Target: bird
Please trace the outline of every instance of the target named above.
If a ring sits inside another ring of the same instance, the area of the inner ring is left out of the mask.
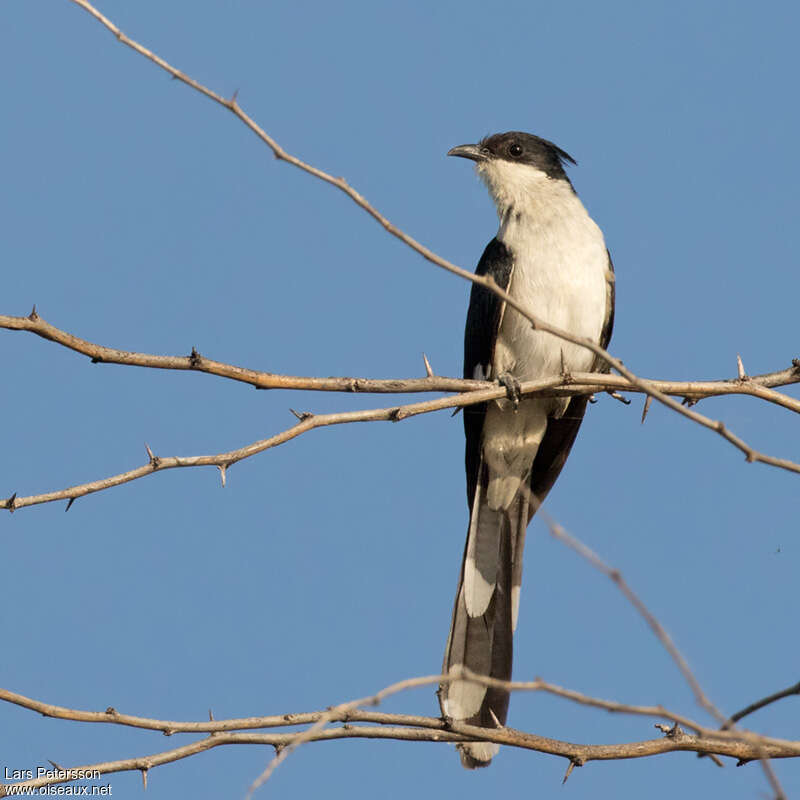
[[[466,481],[469,524],[442,674],[465,667],[477,674],[502,681],[511,681],[513,640],[518,615],[524,543],[527,526],[562,470],[586,411],[588,396],[559,397],[519,396],[519,383],[525,381],[583,371],[609,372],[609,365],[589,349],[534,328],[531,322],[487,287],[472,283],[464,337],[464,378],[499,382],[508,388],[504,399],[464,407]],[[514,131],[490,135],[476,143],[453,147],[447,155],[471,160],[496,205],[500,228],[484,250],[475,274],[490,277],[519,304],[546,323],[606,348],[612,336],[616,275],[602,232],[582,204],[565,170],[576,161],[552,142],[529,133]],[[506,689],[457,678],[440,683],[438,694],[443,719],[486,728],[503,727],[506,722],[510,695]],[[474,741],[457,744],[463,767],[487,767],[500,748],[496,743]]]

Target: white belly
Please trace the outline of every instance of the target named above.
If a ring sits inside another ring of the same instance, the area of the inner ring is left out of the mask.
[[[608,256],[602,233],[575,198],[583,214],[567,214],[567,220],[550,218],[546,224],[534,225],[512,221],[501,227],[498,237],[512,252],[515,263],[508,292],[542,321],[599,344],[606,313],[608,270]],[[532,398],[522,399],[517,410],[505,399],[489,404],[483,428],[483,454],[489,468],[488,504],[492,509],[507,508],[513,500],[521,483],[527,483],[532,463],[546,429],[548,417],[562,414],[568,402],[566,398]],[[494,379],[507,372],[522,381],[561,374],[564,368],[571,372],[590,371],[596,358],[590,350],[532,328],[530,321],[508,306],[503,316],[495,347],[492,369]]]
[[[569,215],[566,221],[557,219],[540,226],[512,222],[502,228],[498,235],[514,255],[514,267],[509,292],[543,321],[576,335],[599,342],[606,313],[608,257],[601,231],[584,210],[582,215]],[[572,372],[590,370],[596,357],[590,350],[543,332],[533,330],[529,321],[513,309],[506,308],[496,342],[493,367],[496,377],[506,371],[522,381],[561,374],[563,365]]]

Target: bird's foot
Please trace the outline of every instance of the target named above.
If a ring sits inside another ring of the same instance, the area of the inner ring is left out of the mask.
[[[521,396],[521,386],[519,381],[516,377],[509,373],[502,373],[498,378],[498,383],[506,388],[508,398],[511,402],[515,411],[518,409]]]

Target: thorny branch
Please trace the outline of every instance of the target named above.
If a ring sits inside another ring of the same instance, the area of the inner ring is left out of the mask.
[[[13,512],[19,508],[62,500],[68,500],[67,511],[76,498],[124,484],[163,470],[190,467],[215,466],[220,470],[223,486],[226,479],[227,469],[235,463],[285,443],[313,429],[334,425],[361,422],[386,421],[396,422],[418,415],[444,409],[454,409],[505,397],[508,391],[492,382],[466,382],[491,387],[414,403],[389,407],[314,415],[307,412],[294,412],[300,422],[277,434],[233,450],[212,455],[190,456],[155,456],[147,446],[148,461],[143,465],[119,474],[55,491],[29,496],[19,496],[15,493],[0,502],[0,508]],[[570,376],[558,376],[520,383],[521,394],[562,391],[569,393],[596,391],[612,376],[592,373],[577,373]],[[760,454],[745,443],[737,439],[748,454],[748,460],[773,463],[795,472],[800,472],[800,465]],[[438,380],[434,378],[410,379],[417,383]],[[729,382],[716,382],[722,394]],[[328,380],[345,382],[362,379],[334,378]],[[773,376],[784,376],[784,372],[762,376],[768,380]],[[762,391],[773,391],[762,386]],[[632,387],[628,391],[638,390]]]
[[[426,378],[378,379],[358,377],[315,377],[293,376],[255,370],[209,359],[193,348],[187,356],[164,356],[116,349],[84,340],[45,321],[35,309],[26,317],[0,315],[0,328],[29,332],[91,358],[92,363],[125,365],[157,369],[200,372],[248,384],[258,389],[282,389],[358,393],[410,393],[447,391],[462,392],[497,387],[494,382],[446,377],[434,374],[426,357]],[[792,366],[780,371],[717,381],[672,381],[647,379],[649,384],[663,393],[694,401],[705,398],[726,395],[747,395],[766,400],[800,414],[800,400],[770,389],[800,383],[800,359],[795,359]],[[602,373],[572,373],[557,386],[541,393],[571,395],[602,391],[619,391],[641,393],[642,389],[623,377]]]
[[[425,359],[427,377],[404,379],[376,379],[345,377],[320,378],[281,375],[248,369],[205,358],[193,348],[189,356],[162,356],[119,350],[88,342],[47,323],[34,308],[28,317],[0,316],[0,328],[28,331],[90,357],[94,363],[111,363],[163,369],[199,371],[247,383],[261,389],[297,389],[362,393],[404,393],[460,391],[464,394],[396,407],[320,415],[299,414],[300,424],[272,437],[229,452],[206,456],[154,457],[148,447],[149,463],[120,474],[56,491],[23,497],[13,496],[0,501],[0,507],[12,511],[27,506],[62,500],[71,502],[80,497],[138,479],[157,471],[179,467],[218,466],[224,483],[227,468],[238,461],[284,443],[311,429],[336,424],[384,420],[399,421],[404,418],[447,408],[457,408],[504,397],[507,390],[496,383],[436,376]],[[645,382],[660,392],[695,401],[704,397],[735,394],[754,396],[800,413],[800,401],[777,391],[772,387],[800,383],[800,362],[796,358],[789,368],[744,379],[681,382],[656,380]],[[648,392],[625,377],[599,373],[574,373],[520,384],[522,394],[582,394],[600,391]],[[759,453],[738,439],[751,461],[778,461]],[[777,464],[793,471],[800,471],[800,466],[787,462]]]
[[[92,363],[125,365],[157,369],[200,372],[248,384],[260,389],[282,389],[358,393],[411,393],[447,391],[462,392],[497,387],[494,382],[436,376],[425,357],[427,375],[423,378],[379,379],[356,377],[311,377],[286,375],[254,370],[209,359],[193,348],[187,356],[163,356],[116,349],[90,342],[58,328],[44,320],[35,309],[26,317],[0,315],[0,328],[29,332],[91,358]],[[792,366],[780,371],[717,381],[672,381],[648,379],[647,383],[661,392],[693,401],[721,395],[749,395],[800,413],[800,400],[772,390],[776,387],[800,383],[800,359],[794,359]],[[603,391],[644,392],[641,388],[624,377],[601,373],[570,373],[556,386],[540,393],[558,395],[572,395]]]
[[[95,770],[101,774],[135,770],[146,773],[154,767],[179,760],[222,745],[245,744],[269,745],[276,749],[277,757],[304,742],[349,738],[364,738],[457,743],[461,741],[483,740],[563,757],[580,766],[594,760],[620,760],[680,751],[731,757],[743,762],[763,758],[791,758],[800,756],[800,742],[760,736],[744,731],[728,731],[705,727],[687,717],[658,706],[636,706],[591,697],[538,679],[527,682],[505,682],[483,677],[465,670],[445,676],[437,675],[411,679],[394,684],[372,696],[340,705],[324,711],[215,721],[189,722],[157,720],[121,714],[111,707],[103,712],[87,712],[49,704],[0,689],[0,699],[51,717],[78,721],[107,723],[161,731],[166,735],[182,733],[209,733],[206,737],[186,745],[145,756],[73,767],[64,770]],[[631,714],[671,721],[673,726],[655,726],[665,730],[662,738],[610,745],[580,745],[522,732],[509,728],[485,729],[431,717],[391,714],[361,710],[360,706],[377,706],[387,695],[455,679],[472,680],[482,684],[502,686],[512,691],[536,691],[549,693],[571,701],[617,713]],[[13,784],[16,790],[68,782],[71,778],[54,775]],[[242,733],[247,730],[293,726],[312,725],[310,729],[286,733]],[[9,784],[0,785],[0,797],[6,796]],[[338,727],[326,728],[327,723],[341,723]]]

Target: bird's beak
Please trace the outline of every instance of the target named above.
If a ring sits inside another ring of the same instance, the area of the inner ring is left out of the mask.
[[[487,156],[486,152],[478,145],[474,144],[466,144],[455,147],[448,151],[447,156],[456,156],[469,159],[477,162],[485,160]]]

